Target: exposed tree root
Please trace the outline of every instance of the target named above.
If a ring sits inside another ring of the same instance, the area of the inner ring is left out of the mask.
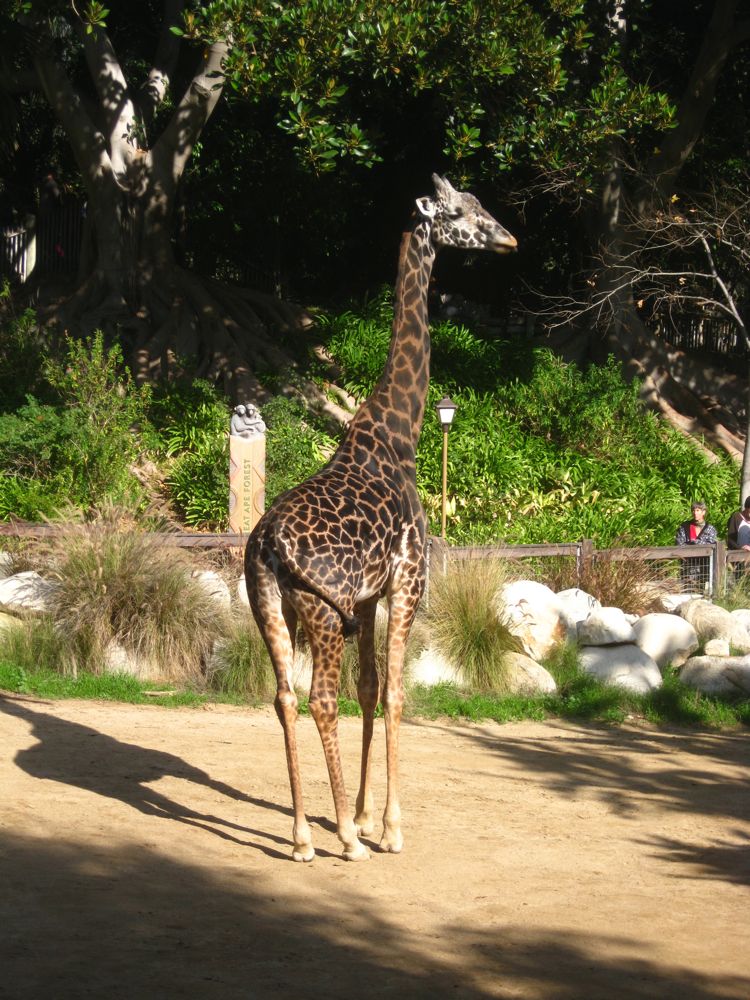
[[[264,372],[286,380],[280,390],[299,395],[308,407],[325,417],[331,430],[339,430],[352,415],[348,409],[329,399],[316,383],[305,377],[293,352],[284,347],[284,342],[294,346],[312,326],[312,320],[303,308],[248,289],[227,286],[213,280],[205,280],[177,267],[142,284],[131,299],[139,304],[133,307],[123,295],[112,294],[102,273],[94,273],[69,294],[57,298],[39,311],[42,323],[86,337],[99,328],[122,345],[125,356],[138,382],[169,378],[188,365],[195,375],[213,381],[235,402],[250,400],[261,403],[270,396],[262,381]]]

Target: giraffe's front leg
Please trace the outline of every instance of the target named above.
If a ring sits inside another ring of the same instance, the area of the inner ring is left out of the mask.
[[[399,798],[399,732],[404,703],[403,666],[406,642],[420,598],[413,595],[409,588],[389,594],[389,616],[386,681],[383,696],[383,706],[385,721],[387,764],[387,795],[383,821],[383,832],[380,844],[381,851],[392,853],[400,853],[403,847],[403,836],[401,830],[401,812]]]

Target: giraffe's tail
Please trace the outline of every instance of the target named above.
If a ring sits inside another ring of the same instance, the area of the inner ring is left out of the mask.
[[[288,571],[294,576],[309,590],[320,598],[341,616],[344,638],[359,633],[360,622],[358,617],[347,612],[335,597],[325,591],[314,581],[297,560],[292,547],[282,528],[275,530],[276,552]]]

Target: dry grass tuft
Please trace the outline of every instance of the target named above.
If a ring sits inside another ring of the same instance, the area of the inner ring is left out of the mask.
[[[624,557],[616,558],[604,551],[585,564],[579,579],[575,566],[569,564],[560,567],[556,575],[544,577],[544,582],[557,593],[562,590],[578,587],[596,598],[603,606],[617,607],[628,614],[644,615],[648,613],[664,611],[663,597],[679,588],[679,583],[656,564],[623,553]]]
[[[512,577],[507,563],[496,560],[466,561],[449,563],[446,573],[431,576],[428,606],[425,613],[425,620],[431,636],[430,644],[440,651],[460,669],[466,686],[475,691],[504,691],[507,687],[502,653],[521,650],[519,639],[511,633],[508,623],[497,605],[497,592]]]
[[[192,574],[198,563],[176,547],[158,541],[119,519],[116,511],[107,511],[90,523],[68,524],[40,546],[39,556],[49,575],[57,583],[52,614],[56,629],[62,637],[61,660],[66,673],[82,670],[102,673],[105,650],[113,640],[130,652],[157,664],[160,675],[172,681],[193,682],[202,680],[205,664],[216,639],[226,633],[227,613]]]

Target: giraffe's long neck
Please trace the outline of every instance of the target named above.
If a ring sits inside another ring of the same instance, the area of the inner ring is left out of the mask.
[[[429,383],[430,343],[428,316],[428,287],[436,251],[430,237],[431,223],[419,217],[402,239],[395,293],[394,318],[389,352],[383,373],[370,398],[364,405],[377,420],[380,415],[393,446],[405,461],[413,462],[421,428]]]

